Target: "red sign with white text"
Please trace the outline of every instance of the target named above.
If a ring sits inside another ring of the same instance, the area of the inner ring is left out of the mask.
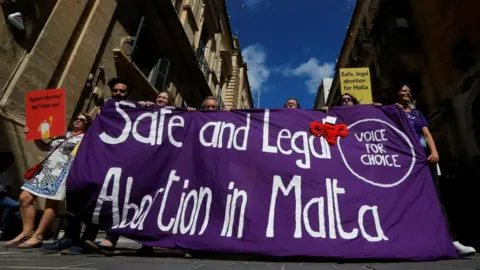
[[[65,135],[66,129],[66,98],[65,89],[53,89],[49,90],[38,90],[27,92],[26,97],[26,124],[30,131],[26,135],[27,140],[47,139]]]

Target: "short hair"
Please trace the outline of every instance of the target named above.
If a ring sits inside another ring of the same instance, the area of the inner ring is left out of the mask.
[[[114,77],[108,81],[108,85],[111,91],[113,89],[116,84],[123,84],[127,86],[127,93],[130,93],[132,89],[131,90],[131,85],[129,81],[125,79],[118,77]]]
[[[294,100],[297,104],[297,108],[300,109],[301,107],[299,101],[295,98],[288,98],[285,103],[284,106],[285,109],[287,106],[288,101],[290,100]]]
[[[342,93],[338,99],[335,104],[337,105],[335,106],[340,106],[344,105],[342,103],[342,97],[344,96],[348,96],[352,98],[352,102],[354,105],[358,105],[359,103],[358,99],[356,97],[349,93],[344,93],[343,95]]]
[[[213,100],[216,101],[217,105],[216,104],[216,108],[219,108],[218,103],[218,98],[214,96],[209,96],[207,97],[206,97],[202,103],[201,107],[203,110],[206,106],[206,102],[209,100]]]

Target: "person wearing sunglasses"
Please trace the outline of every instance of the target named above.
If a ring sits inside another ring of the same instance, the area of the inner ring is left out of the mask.
[[[70,127],[71,132],[67,132],[65,138],[58,138],[53,140],[50,144],[50,152],[35,172],[32,173],[32,177],[26,180],[19,198],[23,229],[21,233],[12,240],[5,243],[4,247],[10,248],[14,247],[24,249],[39,248],[42,244],[44,232],[48,229],[55,217],[57,208],[59,202],[64,200],[66,195],[66,179],[75,155],[74,153],[84,134],[92,122],[91,116],[81,112],[75,119]],[[39,224],[38,228],[34,231],[36,211],[33,202],[38,197],[46,199],[45,208],[44,212]],[[31,132],[29,128],[25,127],[25,133]]]
[[[335,106],[350,106],[359,105],[360,103],[357,98],[352,95],[353,94],[345,93],[340,97],[335,104]],[[380,103],[374,103],[372,104],[376,107],[380,107],[383,105]],[[321,108],[321,110],[326,111],[328,111],[329,107],[327,106],[325,106]]]
[[[337,106],[351,106],[358,105],[359,103],[359,101],[352,95],[348,93],[346,93],[341,96],[336,105]]]

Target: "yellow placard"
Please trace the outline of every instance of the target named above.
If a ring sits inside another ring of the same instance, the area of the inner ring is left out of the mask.
[[[348,93],[352,95],[362,104],[372,104],[373,102],[372,98],[371,81],[369,68],[340,68],[340,77],[341,93],[343,94]]]

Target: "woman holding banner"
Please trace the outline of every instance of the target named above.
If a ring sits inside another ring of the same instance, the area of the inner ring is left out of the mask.
[[[341,96],[341,97],[337,102],[336,106],[350,106],[359,105],[360,103],[357,98],[352,95],[353,94],[346,93]],[[380,107],[383,105],[380,103],[374,103],[372,104],[376,107]]]
[[[454,241],[453,243],[460,256],[464,257],[473,255],[477,252],[473,247],[465,246],[458,242],[455,235],[451,229],[447,214],[441,202],[439,184],[439,176],[437,168],[437,165],[439,161],[439,156],[434,139],[428,127],[428,122],[423,114],[412,106],[411,97],[411,87],[406,83],[401,83],[396,89],[396,93],[397,107],[404,111],[411,125],[415,131],[424,149],[427,154],[433,181],[436,188],[443,214],[445,218],[450,235]]]
[[[358,105],[360,104],[357,98],[352,95],[353,94],[345,93],[335,102],[335,106],[351,106]],[[329,107],[327,106],[325,106],[321,108],[321,110],[326,111],[328,111]],[[380,107],[383,105],[379,103],[377,103],[372,104],[376,107]]]
[[[99,242],[97,242],[90,240],[85,241],[85,247],[91,251],[103,254],[109,256],[114,255],[115,248],[120,236],[120,235],[113,233],[107,233],[106,238]],[[145,106],[151,106],[156,105],[170,108],[174,109],[175,99],[173,95],[170,91],[164,90],[159,92],[154,103],[150,101],[142,101],[138,103]],[[150,255],[154,253],[153,247],[146,246],[142,246],[142,248],[137,251],[137,255],[146,256]],[[196,110],[193,108],[186,108],[190,111]]]
[[[296,109],[300,109],[301,107],[297,99],[293,98],[289,98],[284,105],[284,108]]]
[[[22,188],[23,190],[20,196],[20,210],[22,218],[23,228],[22,232],[14,239],[5,243],[4,247],[15,247],[24,249],[37,248],[41,246],[43,239],[43,235],[55,217],[58,202],[65,199],[66,189],[66,179],[78,145],[83,137],[84,133],[88,128],[92,121],[91,117],[86,114],[79,114],[71,126],[72,132],[67,132],[66,139],[55,139],[50,144],[51,151],[45,159],[40,163],[31,168],[25,175],[26,182]],[[46,204],[44,212],[38,228],[34,231],[36,211],[33,202],[37,197],[46,198]],[[25,127],[25,134],[30,131],[28,127]]]
[[[171,92],[167,90],[164,90],[159,92],[156,98],[155,103],[150,101],[141,101],[138,103],[145,106],[149,106],[156,105],[161,106],[173,109],[176,109],[175,104],[175,98],[172,92]],[[185,108],[189,111],[194,111],[197,109],[190,107]]]
[[[346,93],[342,95],[340,99],[336,102],[336,106],[349,106],[358,105],[359,103],[359,101],[352,95],[348,93]]]

